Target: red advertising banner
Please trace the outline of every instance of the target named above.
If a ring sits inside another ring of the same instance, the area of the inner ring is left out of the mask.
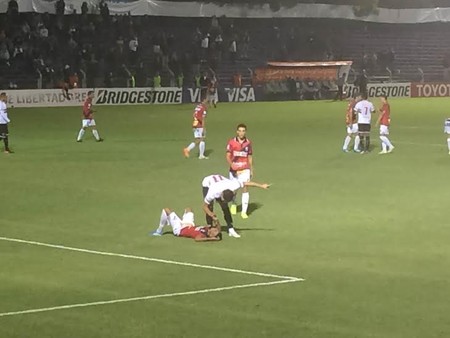
[[[411,83],[411,97],[450,97],[450,83]]]
[[[256,69],[255,74],[255,81],[261,83],[261,82],[280,81],[288,79],[286,78],[301,79],[326,80],[337,79],[337,67],[313,67],[309,68],[297,67],[285,67],[283,68],[262,68]]]

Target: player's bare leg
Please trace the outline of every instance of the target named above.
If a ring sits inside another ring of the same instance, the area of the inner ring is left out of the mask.
[[[447,142],[449,153],[450,156],[450,137],[447,138]]]

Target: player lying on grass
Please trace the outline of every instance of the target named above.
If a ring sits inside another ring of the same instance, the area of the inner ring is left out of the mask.
[[[192,238],[197,242],[214,241],[219,241],[222,239],[221,234],[221,228],[218,221],[214,222],[214,226],[206,226],[196,227],[194,221],[194,214],[190,208],[185,209],[181,220],[178,215],[169,208],[164,208],[162,211],[159,225],[155,232],[151,233],[155,236],[161,236],[164,226],[171,225],[174,236]]]

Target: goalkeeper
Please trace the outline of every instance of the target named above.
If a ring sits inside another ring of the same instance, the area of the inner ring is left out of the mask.
[[[181,220],[178,215],[169,208],[164,208],[162,211],[158,228],[151,234],[155,236],[162,236],[164,226],[170,225],[172,227],[172,231],[175,236],[191,238],[198,242],[213,241],[219,241],[222,239],[221,232],[221,227],[217,219],[215,220],[213,226],[205,226],[197,227],[194,222],[194,214],[190,208],[185,209]]]

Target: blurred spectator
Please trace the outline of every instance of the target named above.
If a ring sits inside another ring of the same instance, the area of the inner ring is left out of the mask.
[[[242,75],[238,72],[236,72],[233,76],[233,86],[239,88],[237,87],[242,87]]]
[[[229,47],[230,59],[233,64],[235,64],[236,60],[237,50],[237,46],[236,39],[234,36],[230,43]]]
[[[210,35],[209,34],[205,34],[202,39],[201,42],[201,62],[205,62],[206,61],[208,52]]]
[[[241,58],[246,60],[249,59],[249,54],[248,56],[250,41],[250,35],[248,29],[247,32],[246,30],[242,39],[242,45]]]
[[[87,15],[89,11],[88,5],[86,1],[85,0],[82,4],[81,9],[81,14],[83,15]]]
[[[69,76],[69,88],[71,89],[78,88],[79,86],[79,81],[78,74],[75,72]]]
[[[10,54],[8,49],[6,43],[2,43],[0,46],[0,65],[3,65],[10,66],[10,62],[9,64],[10,58]]]
[[[58,0],[57,2],[56,0],[55,7],[56,15],[59,16],[63,16],[65,12],[65,4],[64,0]]]
[[[15,0],[10,0],[8,3],[7,11],[7,15],[13,18],[16,18],[19,13],[19,11],[18,2]]]
[[[129,42],[129,60],[132,65],[136,65],[138,60],[138,49],[139,45],[137,36],[134,36]]]
[[[159,72],[157,71],[154,76],[153,79],[153,87],[156,88],[160,88],[161,86],[161,77]]]

